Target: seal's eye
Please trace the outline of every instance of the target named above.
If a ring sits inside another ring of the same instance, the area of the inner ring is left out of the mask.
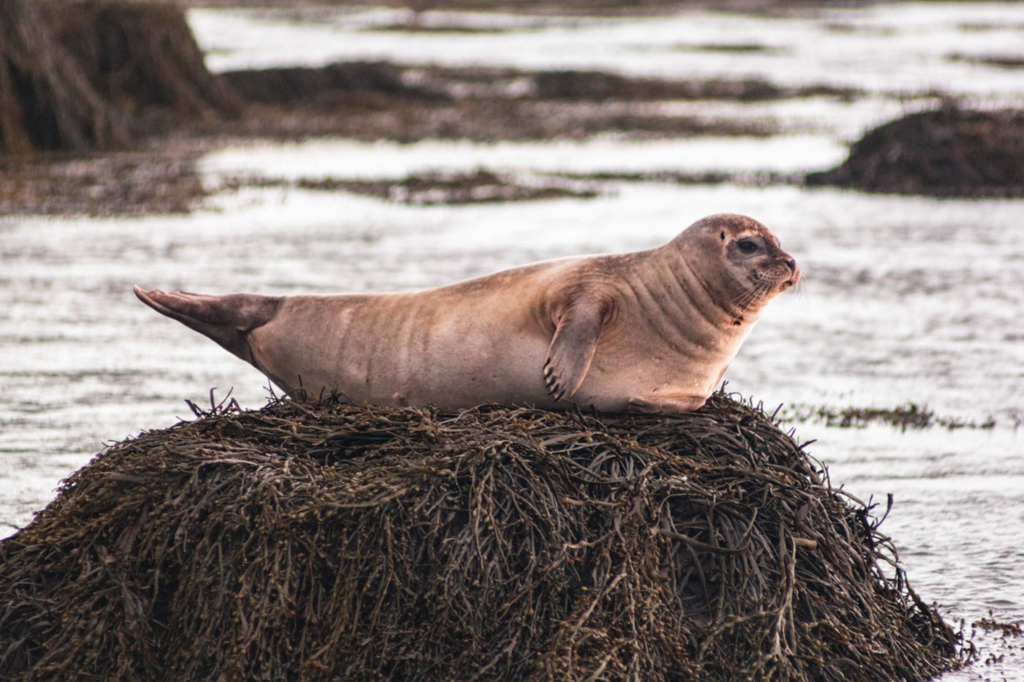
[[[745,254],[752,254],[758,250],[758,245],[753,240],[745,239],[736,243],[741,252]]]

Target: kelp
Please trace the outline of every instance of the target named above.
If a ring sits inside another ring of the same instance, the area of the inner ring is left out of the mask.
[[[200,413],[199,419],[114,444],[65,481],[59,495],[29,526],[0,543],[0,668],[5,679],[334,680],[922,680],[961,664],[966,656],[960,637],[913,590],[870,506],[832,486],[825,470],[759,408],[718,393],[700,411],[679,417],[617,416],[486,406],[460,411],[278,400],[255,412],[227,403]]]

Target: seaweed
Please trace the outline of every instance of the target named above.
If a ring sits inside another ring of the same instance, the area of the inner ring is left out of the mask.
[[[862,428],[874,423],[885,424],[899,429],[904,432],[908,429],[925,429],[935,426],[943,427],[950,431],[961,429],[971,429],[988,430],[996,427],[996,419],[989,414],[982,423],[957,416],[937,416],[930,408],[911,402],[891,408],[860,407],[852,406],[840,408],[836,407],[801,404],[782,407],[777,414],[779,421],[785,423],[815,421],[828,427],[849,428]]]
[[[528,183],[518,179],[507,173],[497,173],[484,168],[478,168],[470,172],[428,172],[410,175],[400,179],[374,180],[359,180],[328,178],[315,180],[301,179],[295,184],[302,189],[334,191],[340,190],[411,205],[455,205],[510,202],[567,198],[595,198],[600,193],[591,186],[579,188],[545,178]]]
[[[761,680],[924,679],[963,664],[971,655],[958,634],[909,585],[892,540],[881,533],[872,507],[833,487],[825,470],[758,407],[717,392],[702,410],[678,417],[614,416],[490,406],[460,411],[347,404],[337,397],[315,402],[276,400],[259,411],[244,411],[231,401],[197,412],[201,418],[114,444],[65,481],[57,497],[30,525],[0,543],[0,669],[6,679],[595,680]]]

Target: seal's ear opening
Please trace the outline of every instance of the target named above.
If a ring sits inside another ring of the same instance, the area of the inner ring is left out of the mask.
[[[723,230],[720,234],[722,242],[723,241],[725,241],[726,237],[725,233]]]

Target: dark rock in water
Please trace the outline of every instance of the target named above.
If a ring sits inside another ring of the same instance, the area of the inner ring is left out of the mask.
[[[63,150],[77,152],[122,148],[138,137],[166,131],[185,120],[221,119],[239,115],[241,101],[208,70],[181,8],[169,5],[126,2],[77,2],[0,0],[0,154],[26,154],[36,150]]]
[[[874,129],[853,145],[847,162],[832,170],[807,174],[807,185],[831,185],[882,193],[913,194],[946,197],[1024,196],[1024,112],[1018,110],[974,111],[946,105],[941,109],[912,114]]]
[[[491,407],[455,412],[280,401],[254,413],[222,408],[170,429],[150,432],[111,447],[66,481],[57,499],[26,528],[0,543],[0,668],[5,679],[337,680],[549,680],[924,679],[963,663],[960,639],[911,589],[902,570],[891,567],[896,552],[865,506],[831,486],[818,465],[761,411],[717,393],[701,411],[675,419],[606,417]]]

